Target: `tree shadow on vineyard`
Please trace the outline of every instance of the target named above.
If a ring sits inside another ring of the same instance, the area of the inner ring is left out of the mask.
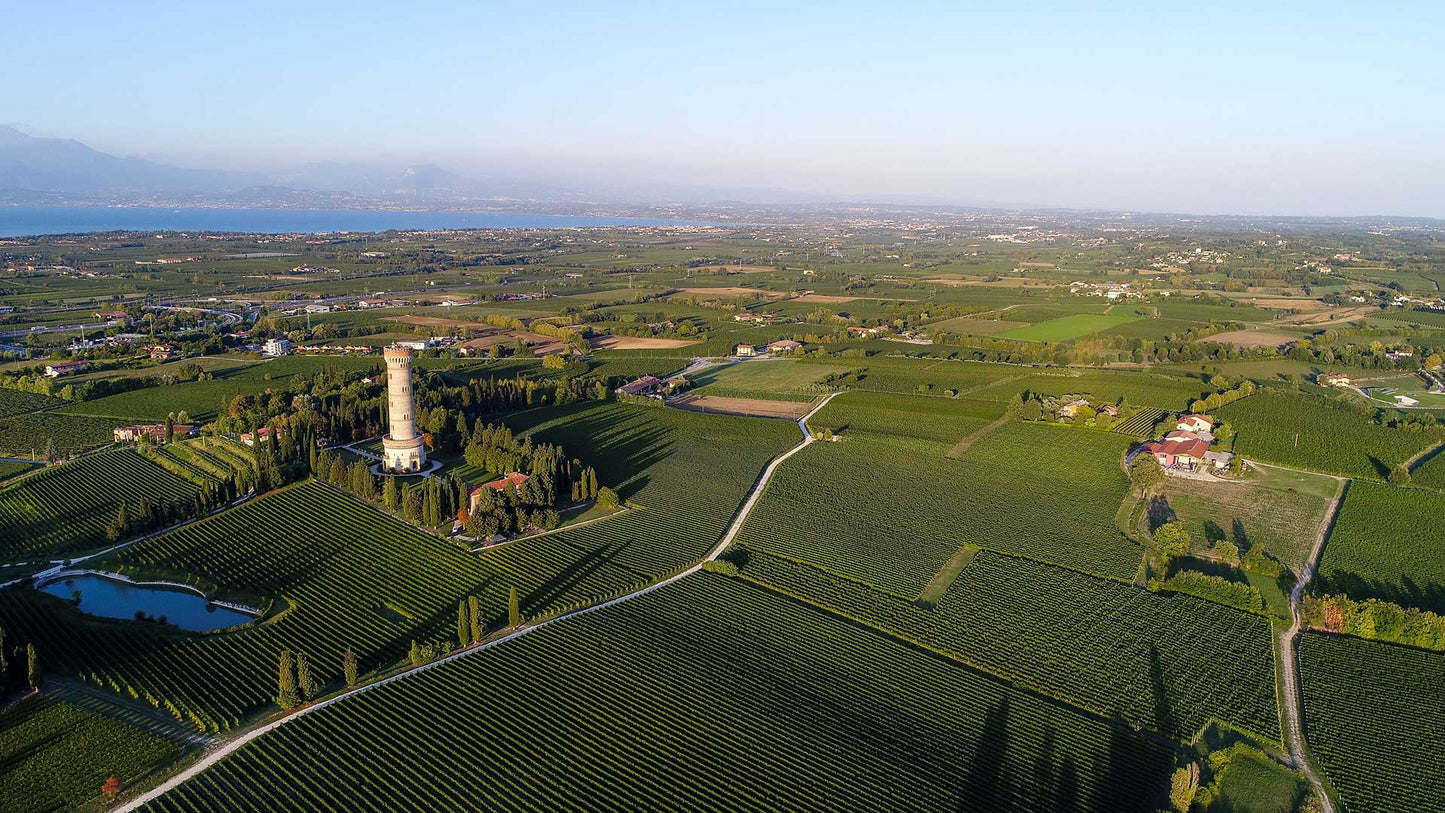
[[[1009,739],[1008,721],[1010,710],[1010,699],[1005,694],[996,706],[986,714],[985,721],[973,750],[973,760],[960,792],[960,810],[1006,810],[1009,784],[1005,771]]]
[[[1317,592],[1346,595],[1357,600],[1373,598],[1391,602],[1406,607],[1414,607],[1438,613],[1445,613],[1445,586],[1438,583],[1419,584],[1409,577],[1402,575],[1398,581],[1376,578],[1348,570],[1331,569],[1319,572]]]
[[[1146,512],[1151,533],[1163,525],[1177,520],[1177,515],[1170,504],[1166,496],[1160,494],[1152,497],[1147,505]]]
[[[610,564],[637,540],[628,540],[609,543],[588,551],[560,571],[537,590],[522,598],[520,603],[523,611],[529,615],[545,611],[551,603],[566,595],[593,574]]]
[[[1178,722],[1169,693],[1166,675],[1157,646],[1151,642],[1149,646],[1149,673],[1154,715],[1155,729],[1166,736],[1175,736],[1178,728]]]
[[[1059,762],[1057,732],[1052,726],[1045,730],[1043,741],[1039,748],[1028,790],[1029,796],[1028,809],[1058,813],[1071,813],[1078,808],[1079,784],[1077,766],[1072,755],[1066,753]]]

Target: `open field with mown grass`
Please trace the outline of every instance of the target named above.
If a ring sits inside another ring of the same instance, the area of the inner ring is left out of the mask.
[[[1141,318],[1133,315],[1093,314],[1074,314],[1029,325],[997,334],[1000,338],[1011,339],[1018,341],[1051,342],[1065,341],[1102,332],[1111,328],[1115,328]]]
[[[683,806],[737,810],[882,810],[1154,811],[1163,803],[1174,758],[1169,750],[1114,725],[736,580],[705,572],[628,603],[561,624],[335,705],[263,737],[146,808],[150,812],[224,808],[238,811],[484,807],[497,810],[668,809]],[[296,779],[285,783],[255,782],[278,768]]]
[[[1243,552],[1260,545],[1287,566],[1298,571],[1308,555],[1327,508],[1339,485],[1334,478],[1300,472],[1261,467],[1252,469],[1249,479],[1235,482],[1185,480],[1176,478],[1165,478],[1164,497],[1168,505],[1150,518],[1156,522],[1179,520],[1191,534],[1195,550],[1204,550],[1220,539],[1232,542]]]

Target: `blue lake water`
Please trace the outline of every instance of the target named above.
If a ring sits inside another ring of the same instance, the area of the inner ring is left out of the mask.
[[[167,623],[192,631],[206,632],[246,623],[255,617],[249,614],[210,604],[204,597],[194,592],[162,585],[139,585],[91,574],[86,574],[49,582],[40,588],[45,593],[70,600],[77,590],[81,595],[79,610],[100,617],[134,620],[138,610],[153,618],[166,617]]]
[[[193,208],[76,206],[0,206],[0,237],[120,230],[216,231],[262,233],[372,232],[398,229],[509,228],[574,228],[578,227],[715,225],[696,221],[490,212],[275,209],[267,208]]]

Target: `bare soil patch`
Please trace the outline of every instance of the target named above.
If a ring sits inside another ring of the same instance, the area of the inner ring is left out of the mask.
[[[1035,268],[1055,268],[1057,264],[1050,262],[1020,262],[1016,264],[1020,267]]]
[[[917,301],[912,299],[885,297],[865,297],[816,294],[808,294],[799,297],[795,297],[793,301],[810,303],[829,304],[837,304],[860,300],[897,301]]]
[[[695,411],[750,416],[798,419],[806,415],[812,405],[810,402],[797,402],[704,395],[686,394],[667,401],[669,406]]]
[[[1277,347],[1296,341],[1301,337],[1287,334],[1258,330],[1241,330],[1221,333],[1198,340],[1200,342],[1211,342],[1229,344],[1242,348]]]
[[[634,349],[668,349],[684,347],[698,343],[697,340],[687,340],[652,337],[640,337],[609,335],[593,337],[590,341],[592,348],[623,350]]]

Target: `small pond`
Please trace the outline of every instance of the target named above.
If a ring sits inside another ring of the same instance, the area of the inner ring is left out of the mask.
[[[79,610],[88,614],[109,618],[136,620],[139,612],[151,620],[165,619],[166,623],[191,631],[206,632],[246,623],[254,619],[253,615],[213,604],[200,594],[182,588],[153,584],[136,584],[95,574],[83,574],[51,581],[39,588],[42,592],[66,599],[73,599],[76,592],[80,594]]]

